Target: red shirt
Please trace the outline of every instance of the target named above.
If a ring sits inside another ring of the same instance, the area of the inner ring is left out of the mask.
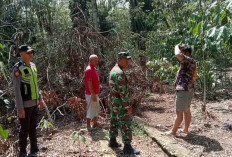
[[[93,89],[95,94],[99,94],[100,84],[99,77],[96,70],[94,66],[92,66],[89,64],[85,70],[85,94],[90,95],[91,95],[91,93],[88,86],[88,81],[92,81]]]

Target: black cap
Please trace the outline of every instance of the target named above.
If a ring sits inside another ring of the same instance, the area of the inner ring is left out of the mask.
[[[23,52],[34,52],[34,50],[30,47],[32,46],[25,45],[21,45],[18,49],[18,53]]]
[[[20,45],[22,46],[19,46],[17,54],[17,57],[21,56],[19,55],[21,51],[22,52],[27,52],[25,53],[29,52],[33,52],[34,54],[34,50],[30,47],[32,46],[24,45]]]
[[[121,52],[119,53],[118,54],[118,59],[124,59],[122,58],[127,59],[131,59],[131,57],[128,52]]]
[[[191,53],[190,54],[191,56],[192,53],[192,49],[190,45],[189,44],[185,44],[181,43],[179,45],[179,49],[182,51]]]

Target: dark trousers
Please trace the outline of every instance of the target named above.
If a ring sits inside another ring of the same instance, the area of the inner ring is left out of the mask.
[[[37,105],[32,107],[26,108],[24,108],[25,114],[25,118],[19,118],[21,127],[20,129],[19,136],[19,142],[20,152],[26,153],[27,142],[27,138],[29,134],[29,136],[31,147],[31,152],[33,152],[37,151],[38,147],[37,146],[36,127],[37,127],[37,115],[38,109]]]

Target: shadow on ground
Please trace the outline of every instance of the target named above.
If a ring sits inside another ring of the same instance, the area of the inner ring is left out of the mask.
[[[151,112],[160,113],[164,113],[166,109],[162,107],[157,107],[146,105],[148,106],[145,106],[141,107],[136,110],[136,115],[140,117],[146,117],[146,113],[145,115],[144,112]]]
[[[108,134],[107,130],[106,130],[103,128],[98,128],[91,130],[89,133],[89,134],[91,137],[93,141],[108,140],[107,138]]]
[[[189,135],[185,137],[182,137],[180,136],[176,138],[180,138],[193,145],[197,145],[205,147],[204,148],[203,152],[209,152],[214,151],[214,152],[218,151],[222,151],[223,149],[221,145],[217,140],[209,138],[209,137],[197,135],[195,134],[189,134]]]
[[[113,148],[111,149],[115,152],[116,156],[117,157],[136,157],[136,155],[125,155],[122,151],[122,149],[118,148]]]

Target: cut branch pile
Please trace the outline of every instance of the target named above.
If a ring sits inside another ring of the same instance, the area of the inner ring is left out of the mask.
[[[52,106],[55,107],[59,106],[61,102],[61,100],[58,96],[54,91],[43,91],[45,90],[41,91],[41,93],[43,97],[43,99],[48,106]]]
[[[75,97],[70,97],[67,102],[68,106],[73,113],[76,119],[81,119],[85,118],[86,112],[86,101],[83,99]]]
[[[133,63],[131,64],[133,68],[130,68],[127,72],[126,71],[129,84],[130,100],[130,102],[133,107],[133,109],[136,109],[138,107],[145,96],[145,93],[150,91],[150,89],[149,89],[152,85],[152,81],[148,80],[146,77],[146,72],[143,71],[140,66],[139,66],[135,63]]]
[[[154,82],[152,88],[152,92],[155,93],[168,93],[169,91],[169,86],[165,84],[161,81],[157,81],[159,82]]]

